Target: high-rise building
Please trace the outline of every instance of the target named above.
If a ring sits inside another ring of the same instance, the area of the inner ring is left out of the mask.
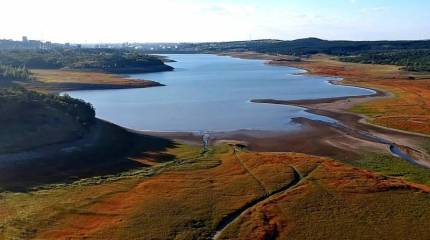
[[[22,39],[23,42],[28,42],[28,40],[27,36],[23,36]]]

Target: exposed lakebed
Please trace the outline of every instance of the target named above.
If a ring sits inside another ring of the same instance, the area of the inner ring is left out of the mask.
[[[289,67],[269,65],[261,60],[251,60],[204,54],[192,54],[176,55],[165,55],[176,62],[168,63],[176,69],[171,72],[165,72],[138,74],[129,75],[134,79],[146,79],[156,81],[167,86],[150,88],[134,89],[79,91],[67,92],[73,97],[82,99],[91,103],[95,106],[98,117],[126,127],[138,130],[171,131],[224,131],[244,129],[267,130],[292,130],[299,129],[300,125],[293,122],[291,118],[302,117],[326,121],[335,121],[326,117],[308,113],[302,108],[292,106],[250,103],[251,99],[278,99],[287,100],[310,99],[349,96],[368,95],[375,92],[366,89],[337,85],[333,85],[327,82],[333,78],[299,74],[304,70]]]

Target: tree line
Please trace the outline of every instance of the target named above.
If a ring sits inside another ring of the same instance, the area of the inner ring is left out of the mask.
[[[19,80],[19,81],[23,81],[30,80],[31,78],[31,72],[25,67],[15,67],[7,65],[0,65],[0,82],[9,82]]]
[[[143,71],[147,68],[154,67],[160,67],[160,69],[168,70],[172,70],[172,68],[164,64],[164,62],[157,57],[143,54],[137,51],[121,49],[68,49],[24,50],[0,50],[0,64],[16,67],[21,67],[43,69],[57,69],[64,68],[71,69],[96,70],[117,73],[127,69],[139,69]]]
[[[341,60],[343,61],[360,63],[373,64],[386,64],[404,66],[404,69],[410,71],[430,71],[430,50],[425,49],[421,50],[398,50],[387,52],[376,52],[360,54],[355,56],[346,57],[342,57]]]
[[[14,112],[3,112],[4,109],[11,109],[6,106],[15,106],[19,105],[24,106],[46,106],[50,108],[54,108],[70,116],[82,126],[86,127],[92,124],[95,120],[95,110],[91,104],[78,99],[75,99],[67,95],[63,96],[51,94],[45,94],[27,90],[21,87],[11,87],[7,88],[0,88],[0,121],[3,116],[7,117]]]
[[[270,39],[264,40],[209,43],[182,44],[176,49],[169,49],[168,53],[183,52],[213,52],[236,51],[252,51],[271,54],[283,54],[304,57],[315,54],[325,54],[337,56],[343,61],[382,64],[393,64],[401,66],[408,70],[417,71],[430,71],[430,40],[402,41],[329,41],[316,38],[306,38],[290,41],[274,40]]]

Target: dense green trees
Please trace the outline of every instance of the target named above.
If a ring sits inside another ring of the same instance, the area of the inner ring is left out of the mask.
[[[165,63],[155,56],[145,55],[135,51],[119,49],[52,49],[48,50],[0,50],[0,64],[18,67],[22,67],[44,69],[58,69],[62,68],[88,70],[110,72],[115,73],[142,72],[154,70],[172,70],[173,68],[164,64]]]
[[[62,96],[50,94],[44,94],[27,90],[21,87],[14,87],[12,88],[0,88],[0,123],[3,117],[10,118],[14,113],[13,109],[21,109],[25,112],[25,108],[33,108],[39,106],[45,106],[48,108],[53,108],[71,117],[82,126],[89,126],[95,121],[95,111],[92,105],[81,100],[72,98],[68,96]],[[22,121],[26,121],[24,118]]]
[[[257,50],[266,52],[287,54],[294,55],[305,55],[319,53],[344,56],[378,52],[389,52],[399,50],[409,50],[430,49],[430,41],[330,41],[314,38],[308,38],[304,39],[300,39],[292,41],[285,41],[275,42],[263,45],[257,48]]]
[[[346,57],[341,58],[342,61],[355,62],[361,63],[376,64],[388,64],[395,65],[404,66],[406,70],[413,71],[430,71],[430,50],[426,49],[421,50],[399,50],[383,52],[377,52],[365,53],[354,56]]]
[[[92,127],[96,124],[95,111],[91,105],[80,100],[69,98],[71,97],[39,93],[27,90],[21,87],[0,87],[0,153],[7,153],[27,150],[43,146],[54,144],[74,141],[80,139],[91,131]]]
[[[329,41],[316,38],[307,38],[290,41],[272,40],[244,41],[213,43],[181,44],[178,49],[170,49],[165,51],[170,52],[205,52],[242,51],[252,51],[273,54],[284,54],[298,56],[306,56],[314,54],[326,54],[340,56],[341,60],[353,62],[385,64],[393,64],[403,66],[408,70],[419,71],[430,71],[430,40],[414,41]]]
[[[402,66],[406,69],[412,71],[430,71],[430,41],[327,41],[313,38],[290,41],[284,41],[267,44],[258,48],[258,51],[273,53],[279,53],[293,55],[307,55],[320,53],[339,56],[342,61],[379,64],[389,64]]]

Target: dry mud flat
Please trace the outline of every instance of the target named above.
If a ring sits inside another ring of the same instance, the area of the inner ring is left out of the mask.
[[[297,119],[301,123],[308,122],[305,127],[305,132],[317,131],[316,136],[321,136],[319,143],[323,142],[349,152],[355,148],[350,146],[363,146],[364,142],[371,149],[379,149],[397,147],[407,154],[422,166],[430,167],[430,158],[428,150],[422,147],[423,143],[430,142],[430,75],[423,73],[412,73],[399,70],[399,67],[384,65],[370,65],[341,62],[331,59],[327,56],[318,55],[307,59],[299,59],[289,56],[277,56],[248,52],[225,54],[230,56],[251,59],[260,59],[267,60],[269,64],[298,67],[306,70],[311,74],[339,77],[344,79],[340,81],[332,81],[332,84],[340,84],[370,88],[375,90],[375,94],[366,96],[331,98],[309,100],[285,101],[281,99],[253,99],[252,101],[258,103],[293,105],[303,107],[314,113],[327,116],[339,121],[341,127],[322,123],[311,123],[305,119]],[[307,148],[303,148],[302,152],[326,156],[326,147],[322,146],[319,153]],[[334,128],[341,132],[342,138],[333,137],[333,131],[324,131],[319,128]],[[284,134],[285,138],[296,138],[303,139],[300,134]],[[295,151],[295,147],[288,145],[282,150]],[[381,140],[389,144],[381,144]],[[255,145],[251,141],[250,146]],[[311,125],[319,127],[310,127]]]

